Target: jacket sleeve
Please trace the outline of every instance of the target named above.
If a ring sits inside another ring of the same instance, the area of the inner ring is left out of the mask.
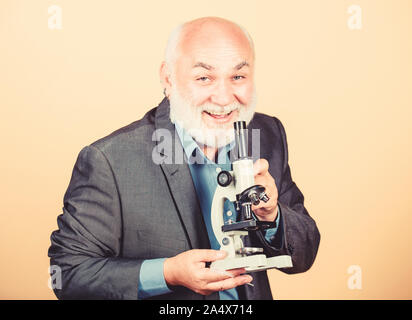
[[[54,291],[58,299],[138,299],[138,283],[141,260],[124,258],[120,257],[122,229],[121,203],[114,175],[109,163],[102,152],[94,146],[89,146],[82,149],[74,167],[70,183],[64,197],[63,213],[57,219],[58,229],[51,234],[51,245],[48,252],[51,264],[61,271],[61,289],[57,285]]]
[[[307,271],[312,265],[316,257],[320,240],[320,234],[314,220],[310,217],[308,212],[304,206],[304,196],[292,179],[290,168],[288,162],[288,150],[285,129],[279,120],[274,118],[281,135],[283,148],[283,160],[281,184],[278,187],[278,204],[280,216],[279,226],[274,238],[270,244],[264,240],[262,232],[257,232],[251,236],[252,243],[258,241],[263,246],[265,253],[269,256],[290,255],[292,258],[293,267],[280,269],[282,271],[289,274]]]

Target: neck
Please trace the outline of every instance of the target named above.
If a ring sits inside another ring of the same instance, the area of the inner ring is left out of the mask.
[[[210,160],[214,162],[215,162],[216,156],[218,149],[216,148],[205,145],[203,147],[202,145],[202,150],[206,157]]]

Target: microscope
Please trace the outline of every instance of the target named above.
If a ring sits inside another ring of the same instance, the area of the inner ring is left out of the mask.
[[[212,228],[217,240],[221,246],[220,250],[225,250],[228,254],[225,259],[212,262],[210,268],[215,270],[224,271],[237,268],[245,268],[247,272],[255,272],[273,268],[283,268],[292,267],[292,261],[290,256],[286,255],[277,256],[268,258],[263,252],[263,248],[251,247],[244,247],[243,238],[251,232],[258,232],[266,229],[275,227],[275,222],[259,221],[253,217],[252,205],[257,205],[262,201],[267,202],[269,199],[263,186],[254,184],[254,178],[253,161],[248,155],[247,132],[245,120],[234,122],[235,140],[235,159],[232,163],[232,171],[222,171],[218,174],[217,179],[218,184],[213,198],[211,210],[211,218]],[[237,213],[237,221],[227,224],[224,223],[224,204],[226,200],[234,202]]]

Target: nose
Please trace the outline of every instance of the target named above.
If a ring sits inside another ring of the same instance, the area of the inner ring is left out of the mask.
[[[211,97],[211,102],[217,105],[224,106],[228,105],[233,102],[234,98],[234,94],[230,84],[226,83],[226,81],[222,80],[216,85],[216,86],[213,91],[213,93]]]

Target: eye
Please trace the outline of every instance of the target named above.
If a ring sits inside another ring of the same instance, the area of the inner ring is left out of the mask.
[[[239,75],[237,75],[232,78],[235,80],[240,80],[245,78],[246,77]]]
[[[195,80],[197,80],[203,82],[205,82],[211,79],[207,78],[209,77],[204,76],[202,77],[200,77]]]

